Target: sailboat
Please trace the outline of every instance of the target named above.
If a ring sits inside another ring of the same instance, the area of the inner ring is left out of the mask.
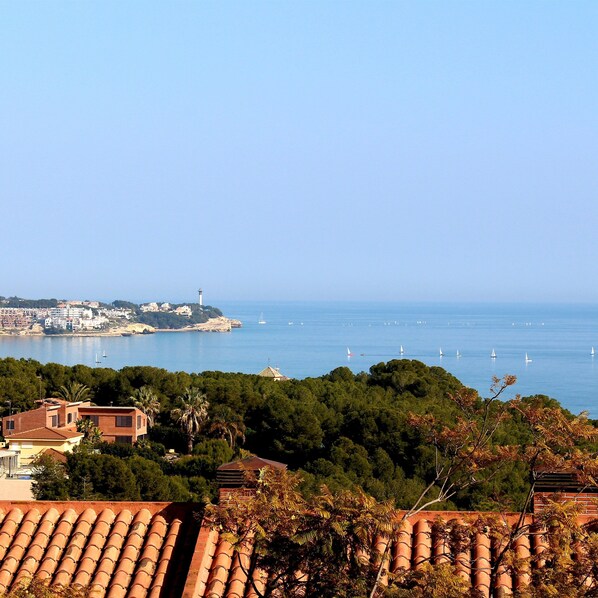
[[[266,321],[264,319],[264,315],[262,311],[258,320],[258,324],[266,324]]]
[[[442,357],[444,356],[444,354],[441,348],[439,350],[439,356]]]
[[[351,352],[349,347],[347,347],[347,357],[352,357],[353,355],[353,353]]]
[[[528,355],[526,352],[525,357],[525,363],[529,363],[532,362],[532,359],[528,357]]]
[[[96,352],[95,357],[95,362],[96,364],[100,364],[101,362],[102,361],[98,358],[98,354]]]
[[[400,355],[403,355],[404,353],[404,349],[402,345],[400,347],[400,352],[399,350]]]
[[[460,358],[461,356],[461,354],[459,350],[457,350],[456,355],[457,358]]]
[[[493,347],[491,354],[491,358],[494,359],[496,359],[497,356],[495,351]]]
[[[102,354],[102,356],[105,360],[107,357],[107,355],[105,349]]]
[[[594,356],[595,354],[595,350],[593,346],[592,345],[591,351],[591,355]]]

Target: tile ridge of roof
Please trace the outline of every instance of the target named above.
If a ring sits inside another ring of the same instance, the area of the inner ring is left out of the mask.
[[[10,442],[11,439],[27,439],[32,433],[36,433],[42,431],[49,432],[54,435],[64,438],[83,437],[83,433],[75,431],[65,427],[53,428],[46,426],[42,426],[13,433],[5,438]],[[47,440],[49,438],[40,438],[38,439]]]
[[[79,514],[90,508],[98,513],[105,509],[110,509],[116,514],[129,510],[133,515],[145,509],[153,516],[160,515],[167,521],[183,517],[191,513],[202,511],[202,504],[193,502],[143,501],[47,501],[25,500],[0,500],[0,514],[9,512],[13,509],[19,509],[24,513],[35,508],[43,512],[55,509],[62,514],[70,509]]]
[[[32,506],[45,505],[53,505],[51,506],[64,505],[67,507],[74,505],[95,505],[99,506],[120,505],[140,505],[145,507],[158,506],[168,506],[191,505],[200,506],[204,503],[185,501],[145,501],[123,500],[34,500],[0,499],[0,506],[8,504],[31,504]]]

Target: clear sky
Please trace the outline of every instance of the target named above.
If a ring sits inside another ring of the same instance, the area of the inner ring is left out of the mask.
[[[0,1],[0,296],[191,300],[200,285],[211,302],[242,299],[598,301],[598,2],[566,1],[281,2],[19,1]]]

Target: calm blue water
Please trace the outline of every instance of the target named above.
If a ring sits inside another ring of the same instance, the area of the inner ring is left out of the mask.
[[[229,333],[161,333],[145,336],[106,338],[0,338],[0,356],[22,357],[71,365],[78,363],[94,366],[96,354],[108,353],[103,365],[117,369],[127,365],[150,365],[168,369],[198,372],[209,370],[256,373],[269,363],[280,368],[283,374],[299,378],[322,375],[339,366],[349,366],[354,372],[367,371],[371,365],[399,357],[400,345],[404,347],[404,357],[443,367],[465,383],[486,395],[493,375],[516,374],[518,381],[514,391],[524,395],[540,393],[550,395],[574,412],[588,410],[593,417],[598,417],[598,354],[592,359],[590,352],[592,345],[598,350],[598,306],[574,305],[327,303],[305,302],[258,303],[252,302],[219,302],[219,306],[227,316],[242,319],[244,327]],[[257,323],[262,311],[267,322],[264,326]],[[496,360],[489,357],[493,348],[497,354]],[[525,364],[526,351],[533,362]],[[347,346],[354,356],[347,358]],[[463,357],[455,357],[458,349]],[[445,356],[438,356],[441,347]]]

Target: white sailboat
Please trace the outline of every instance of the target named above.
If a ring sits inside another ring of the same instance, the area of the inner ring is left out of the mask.
[[[441,348],[439,350],[439,356],[442,357],[444,356],[444,354]]]
[[[349,347],[347,347],[347,357],[349,357],[349,358],[353,356],[353,353],[351,352]]]
[[[457,350],[456,355],[457,358],[460,358],[461,356],[461,354],[459,350]]]
[[[266,324],[266,321],[265,321],[263,312],[262,312],[258,320],[258,324],[262,324],[260,325]]]
[[[95,355],[95,363],[100,365],[101,361],[99,358],[97,352]]]
[[[591,351],[591,355],[593,356],[595,355],[595,351],[594,346],[592,346]]]
[[[494,359],[496,359],[497,356],[495,351],[493,347],[491,354],[491,358]]]
[[[102,356],[105,360],[107,357],[107,355],[105,349],[102,354]]]
[[[528,357],[528,355],[529,354],[525,353],[525,362],[526,364],[532,362],[532,359]]]
[[[402,345],[400,347],[400,352],[399,350],[400,355],[403,355],[404,353],[404,349]]]

